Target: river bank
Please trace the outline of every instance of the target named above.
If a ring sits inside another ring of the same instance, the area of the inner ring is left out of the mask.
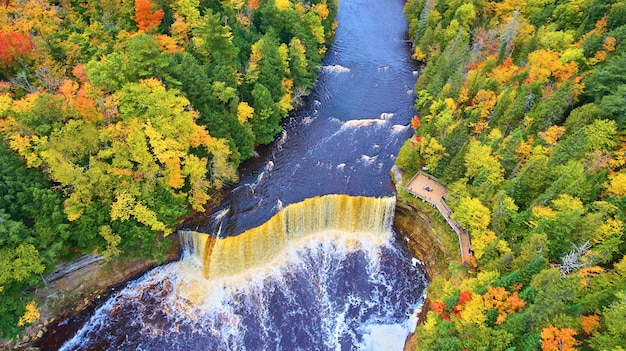
[[[450,275],[450,264],[459,261],[458,250],[458,242],[455,235],[438,211],[428,204],[414,197],[402,188],[401,184],[405,184],[402,172],[394,167],[393,176],[397,189],[397,198],[394,222],[394,227],[396,231],[405,241],[406,246],[412,256],[420,260],[426,269],[429,286],[427,291],[432,288],[433,278],[446,277]],[[414,334],[410,334],[406,340],[404,350],[407,351],[416,349],[418,341]],[[423,323],[429,310],[429,301],[427,297],[418,316],[418,324]]]
[[[416,206],[415,202],[410,199],[399,196],[396,206],[396,211],[394,223],[395,230],[405,240],[406,246],[413,256],[421,261],[425,267],[427,272],[427,278],[430,284],[433,277],[448,274],[448,263],[452,254],[446,248],[445,241],[440,233],[441,230],[447,230],[433,220],[432,214],[428,214],[424,207]],[[411,333],[406,341],[404,351],[416,350],[417,341],[415,334]],[[422,307],[418,316],[418,324],[423,323],[429,310],[429,302],[427,297]]]
[[[70,268],[59,274],[54,274],[44,277],[44,284],[35,291],[35,297],[40,303],[39,311],[41,315],[36,322],[24,330],[19,340],[0,339],[0,350],[55,350],[80,327],[94,309],[104,302],[114,292],[124,287],[131,281],[139,277],[160,263],[153,259],[125,258],[115,258],[108,261],[97,258],[91,258],[85,264]],[[165,254],[165,260],[162,264],[179,259],[181,250],[177,233],[166,238],[169,242],[169,249]]]

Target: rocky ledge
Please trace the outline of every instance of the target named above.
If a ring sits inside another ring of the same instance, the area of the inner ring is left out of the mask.
[[[24,331],[20,340],[0,340],[0,350],[56,350],[70,335],[62,335],[70,333],[73,328],[78,328],[88,314],[88,310],[96,307],[105,300],[108,295],[159,264],[155,259],[117,258],[107,261],[97,255],[85,255],[67,264],[60,265],[58,269],[43,279],[43,286],[35,290],[35,295],[40,304],[40,319]],[[178,237],[173,233],[168,239],[171,243],[170,248],[165,256],[165,262],[176,260],[180,257],[180,247]]]

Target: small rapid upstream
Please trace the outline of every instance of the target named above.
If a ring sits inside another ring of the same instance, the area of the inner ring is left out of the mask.
[[[402,0],[340,0],[336,38],[325,59],[316,89],[307,100],[307,104],[285,121],[285,131],[257,157],[243,165],[241,180],[215,212],[181,232],[184,254],[180,261],[154,269],[109,299],[62,349],[72,350],[402,350],[406,336],[414,329],[426,282],[423,268],[407,251],[392,227],[395,204],[395,192],[389,173],[401,144],[410,136],[409,122],[413,115],[415,68],[407,42]]]

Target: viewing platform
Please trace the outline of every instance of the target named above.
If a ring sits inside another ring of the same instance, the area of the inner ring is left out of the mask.
[[[452,212],[446,203],[444,199],[447,191],[445,186],[436,178],[426,173],[419,171],[409,182],[405,189],[414,196],[428,202],[438,209],[441,214],[456,233],[459,239],[460,252],[463,263],[468,262],[471,258],[471,245],[468,231],[455,220],[451,218]]]

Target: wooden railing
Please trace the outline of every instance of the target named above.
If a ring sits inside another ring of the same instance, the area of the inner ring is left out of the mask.
[[[459,246],[463,262],[465,262],[467,257],[471,254],[471,241],[467,229],[461,226],[458,222],[451,218],[453,213],[445,201],[443,197],[436,200],[438,201],[433,201],[430,197],[426,197],[411,190],[408,186],[420,175],[422,175],[429,179],[434,181],[445,188],[445,186],[436,178],[419,170],[411,179],[405,189],[408,192],[414,196],[421,199],[425,202],[429,203],[439,211],[449,225],[457,234],[459,241]]]

